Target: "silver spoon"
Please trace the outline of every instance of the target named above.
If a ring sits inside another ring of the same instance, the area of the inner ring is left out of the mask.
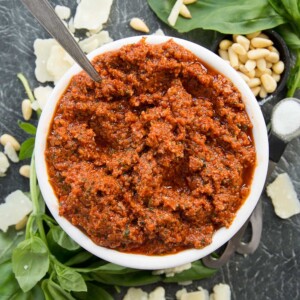
[[[54,10],[47,0],[21,0],[31,13],[48,32],[53,38],[57,40],[60,44],[94,81],[98,82],[102,80],[98,73],[94,68],[71,34],[65,26],[61,20],[56,14]]]

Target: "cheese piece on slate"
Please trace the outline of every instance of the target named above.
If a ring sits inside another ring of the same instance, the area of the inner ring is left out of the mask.
[[[56,45],[57,47],[58,43],[53,39],[36,39],[34,42],[34,52],[36,56],[36,59],[35,64],[36,62],[35,74],[36,78],[38,81],[43,83],[49,81],[54,81],[54,77],[47,69],[47,64],[51,51],[52,47]]]
[[[3,152],[0,152],[0,177],[3,177],[7,174],[5,174],[10,165],[7,157]]]
[[[63,20],[69,19],[71,12],[70,8],[65,6],[56,5],[55,7],[55,11],[59,18]]]
[[[163,300],[167,299],[165,297],[165,289],[162,287],[158,287],[153,290],[153,291],[149,293],[148,300]]]
[[[285,219],[290,217],[296,214],[300,213],[300,203],[297,197],[297,195],[290,178],[286,172],[277,176],[273,183],[269,184],[267,187],[267,195],[271,198],[273,205],[275,209],[275,213],[281,218]]]
[[[27,215],[32,211],[32,203],[28,197],[22,192],[22,191],[18,190],[8,195],[5,199],[5,203],[1,204],[0,207],[0,229],[5,232],[6,232],[9,226],[17,224],[19,222]]]
[[[102,31],[89,37],[79,42],[79,45],[81,48],[85,53],[89,53],[92,51],[105,44],[113,41],[109,36],[109,35],[108,31]]]
[[[47,101],[53,90],[53,88],[49,86],[41,86],[34,89],[34,95],[37,101],[38,105],[40,109],[44,109],[45,106]]]
[[[180,273],[191,268],[192,266],[191,262],[174,268],[170,268],[158,270],[153,271],[152,274],[154,275],[158,275],[165,274],[166,277],[173,277],[176,273]]]
[[[226,284],[221,283],[216,285],[213,288],[213,292],[210,296],[210,300],[230,300],[231,298],[231,293],[230,286]]]
[[[180,300],[209,300],[209,294],[207,290],[202,288],[198,291],[187,293],[183,293],[179,299]]]
[[[74,25],[75,29],[101,30],[103,24],[107,22],[109,16],[112,3],[113,0],[82,0],[77,7],[76,12],[74,19]]]
[[[148,294],[141,289],[139,288],[129,288],[126,294],[123,299],[124,300],[148,300]]]

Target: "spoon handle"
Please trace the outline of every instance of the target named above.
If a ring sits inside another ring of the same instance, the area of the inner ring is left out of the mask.
[[[98,82],[101,81],[101,78],[75,40],[71,34],[61,20],[57,15],[52,7],[47,0],[21,0],[31,13],[48,32],[53,38],[57,40],[60,44],[70,55],[87,73],[93,80]]]

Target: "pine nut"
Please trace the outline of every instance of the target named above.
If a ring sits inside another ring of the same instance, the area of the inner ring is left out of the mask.
[[[270,52],[269,55],[268,55],[264,58],[269,62],[273,63],[277,63],[279,60],[279,54],[274,52]]]
[[[249,34],[248,34],[245,36],[249,39],[252,39],[260,35],[261,33],[261,31],[259,31]]]
[[[255,47],[256,48],[263,48],[273,45],[273,42],[269,39],[264,38],[260,37],[256,37],[252,39],[251,40],[251,45]]]
[[[185,18],[189,18],[188,19],[192,18],[192,16],[189,10],[185,4],[182,4],[181,8],[180,9],[179,14]]]
[[[274,52],[279,54],[279,51],[273,46],[269,46],[268,49],[269,51]]]
[[[218,51],[219,56],[223,59],[229,61],[229,58],[228,51],[220,49]]]
[[[233,34],[232,37],[233,41],[236,42],[237,42],[237,37],[240,35],[236,34]]]
[[[229,59],[230,63],[233,68],[237,69],[239,65],[239,61],[238,56],[234,50],[230,47],[228,50]]]
[[[11,144],[16,151],[19,151],[20,149],[20,145],[18,141],[12,136],[8,134],[3,134],[0,138],[0,142],[4,147],[7,143],[11,143]]]
[[[130,26],[134,29],[138,31],[145,32],[145,33],[149,33],[149,31],[150,31],[148,27],[143,20],[142,20],[138,18],[132,18],[130,22]]]
[[[263,72],[264,71],[266,70],[266,60],[263,58],[261,58],[256,61],[256,65],[259,70]]]
[[[271,62],[266,61],[266,65],[267,69],[271,69],[273,65]]]
[[[24,218],[15,225],[15,229],[17,230],[21,230],[22,229],[26,226],[28,219],[28,218],[26,215]]]
[[[277,86],[277,84],[276,82],[271,75],[267,74],[263,74],[261,77],[261,81],[263,86],[265,89],[267,93],[271,93],[275,91]]]
[[[273,79],[277,82],[279,82],[281,77],[280,76],[279,74],[273,73],[271,74],[273,75],[271,75]]]
[[[32,112],[31,101],[27,99],[26,99],[22,101],[22,113],[24,120],[28,121],[28,119],[29,121],[32,115]]]
[[[252,71],[244,73],[244,74],[250,78],[250,79],[255,78],[255,70],[252,70]]]
[[[239,61],[243,64],[244,64],[248,61],[248,57],[246,53],[245,55],[239,55],[238,58],[239,56]]]
[[[253,88],[260,85],[261,84],[261,80],[258,78],[253,78],[249,80],[248,83],[247,83],[250,88]]]
[[[236,52],[239,55],[246,55],[247,53],[243,46],[238,43],[233,43],[231,47],[235,53]]]
[[[233,43],[232,41],[225,39],[221,41],[219,45],[219,48],[222,50],[228,50],[228,49]]]
[[[256,37],[267,39],[268,39],[270,38],[266,35],[267,34],[261,33]]]
[[[243,46],[243,47],[247,52],[249,49],[250,43],[249,39],[246,38],[246,37],[239,35],[239,37],[238,35],[236,39],[237,43],[238,43]]]
[[[270,54],[270,51],[266,49],[253,49],[255,50],[250,50],[248,53],[248,58],[254,60],[255,60],[265,57]]]
[[[265,87],[261,87],[259,94],[260,99],[261,98],[265,98],[267,95],[267,93],[265,89],[263,88]]]
[[[284,63],[282,61],[278,61],[278,62],[274,64],[272,68],[274,72],[275,73],[280,75],[284,70]]]
[[[249,82],[250,78],[246,75],[243,73],[239,71],[236,72],[243,78],[243,79],[246,83]]]
[[[268,74],[271,75],[272,73],[272,71],[271,70],[266,68],[264,71],[261,71],[258,69],[255,70],[255,74],[257,74],[255,76],[259,78],[264,74]]]
[[[27,178],[30,178],[30,165],[24,165],[22,166],[21,166],[19,170],[19,174]]]
[[[257,87],[251,88],[251,90],[255,97],[258,95],[261,89],[261,87],[259,86],[255,86]]]
[[[249,72],[255,69],[256,65],[256,61],[252,60],[248,60],[245,65],[245,67],[248,71]]]

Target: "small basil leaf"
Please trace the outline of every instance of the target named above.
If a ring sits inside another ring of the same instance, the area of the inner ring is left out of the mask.
[[[78,250],[81,247],[72,239],[58,226],[53,226],[50,230],[48,234],[49,235],[51,235],[53,239],[59,246],[70,251]]]
[[[82,276],[77,272],[71,269],[66,267],[64,268],[58,265],[55,265],[55,269],[57,276],[58,282],[59,280],[60,285],[64,290],[69,291],[81,292],[85,292],[87,291],[87,287],[85,282]]]
[[[22,242],[17,246],[13,252],[12,258],[13,266],[13,271],[20,286],[23,291],[26,292],[32,289],[37,283],[40,280],[45,276],[49,268],[49,255],[47,247],[43,241],[35,236],[31,238]]]
[[[33,137],[30,138],[24,141],[21,145],[20,151],[19,154],[19,159],[22,160],[29,158],[31,158],[33,153],[35,141],[35,138]]]
[[[33,125],[29,123],[20,121],[18,121],[18,124],[21,129],[25,132],[29,134],[34,135],[36,134],[37,128]]]
[[[90,253],[86,251],[82,251],[82,252],[76,254],[63,264],[65,264],[67,266],[71,266],[80,264],[84,262],[85,262],[93,257],[94,256]]]
[[[57,300],[61,299],[66,300],[75,300],[75,298],[68,292],[67,292],[64,290],[57,284],[51,280],[49,279],[45,279],[42,283],[42,289],[44,293],[45,297],[46,300]]]
[[[1,276],[0,277],[0,290],[1,300],[11,300],[12,296],[17,293],[20,289],[19,285],[12,271],[12,261],[8,261],[0,265],[0,272]]]
[[[11,256],[14,248],[23,240],[24,240],[25,235],[23,231],[17,231],[12,227],[10,227],[6,233],[0,231],[0,264],[1,264],[6,261],[11,259]]]

